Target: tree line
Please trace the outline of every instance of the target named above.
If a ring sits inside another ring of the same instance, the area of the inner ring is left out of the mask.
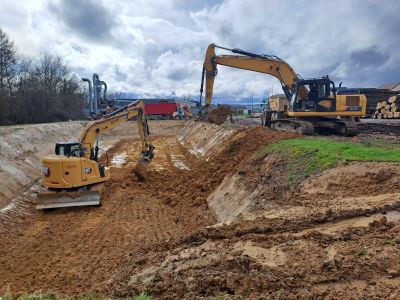
[[[19,56],[13,43],[5,32],[0,29],[0,125],[5,125],[62,121],[73,119],[81,119],[83,116],[84,100],[84,96],[81,90],[81,83],[79,78],[73,73],[68,65],[63,61],[61,57],[45,53],[36,58]]]

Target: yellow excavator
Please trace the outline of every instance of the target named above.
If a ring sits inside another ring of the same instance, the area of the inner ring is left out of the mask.
[[[131,119],[136,118],[141,144],[141,157],[133,171],[136,176],[141,180],[145,179],[147,167],[154,156],[153,152],[154,148],[149,138],[150,133],[144,109],[144,105],[143,101],[137,101],[106,115],[101,119],[93,122],[87,126],[81,135],[79,141],[75,142],[62,142],[56,143],[54,155],[48,155],[42,158],[43,184],[47,189],[45,192],[38,194],[37,209],[41,209],[95,205],[100,205],[100,194],[105,181],[110,180],[110,169],[99,162],[99,150],[98,141],[100,136],[109,130]]]
[[[272,75],[280,81],[283,90],[287,99],[286,104],[278,103],[270,103],[271,109],[265,111],[265,125],[278,130],[304,134],[313,134],[314,130],[329,129],[343,135],[353,135],[357,133],[355,119],[365,115],[366,111],[366,96],[361,94],[342,95],[328,76],[320,78],[304,79],[294,71],[290,65],[282,59],[276,56],[252,53],[238,49],[232,49],[210,44],[207,49],[204,63],[200,91],[200,104],[202,96],[205,77],[206,90],[205,97],[205,110],[206,114],[210,112],[213,92],[214,81],[217,74],[217,65],[221,65],[236,68]],[[226,50],[239,55],[216,55],[215,48]]]

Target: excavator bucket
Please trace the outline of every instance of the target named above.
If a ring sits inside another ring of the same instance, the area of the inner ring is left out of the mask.
[[[101,202],[100,203],[101,190],[95,189],[97,190],[77,191],[66,192],[48,191],[38,194],[37,200],[37,204],[36,209],[40,209],[61,208],[66,207],[89,206],[99,206]]]
[[[223,124],[226,120],[228,116],[232,113],[231,109],[228,106],[224,105],[219,105],[219,106],[210,112],[209,112],[207,117],[206,120],[211,123],[213,123],[219,125]]]
[[[134,175],[139,179],[141,180],[145,180],[146,178],[148,167],[150,163],[150,160],[146,158],[142,157],[137,163],[133,170]]]

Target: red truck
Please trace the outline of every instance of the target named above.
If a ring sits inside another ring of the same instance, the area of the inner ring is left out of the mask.
[[[191,116],[191,112],[187,104],[177,102],[172,99],[144,99],[145,107],[145,112],[149,117],[167,119],[190,117]]]

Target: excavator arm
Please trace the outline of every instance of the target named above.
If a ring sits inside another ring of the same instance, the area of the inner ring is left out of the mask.
[[[221,65],[262,73],[271,75],[279,80],[288,99],[291,99],[294,93],[296,93],[296,82],[299,77],[291,67],[291,66],[281,59],[275,56],[254,54],[238,49],[230,49],[218,46],[214,44],[210,44],[207,49],[203,67],[202,80],[200,91],[200,100],[202,96],[204,81],[204,76],[206,82],[205,105],[206,113],[209,112],[212,99],[215,76],[217,75],[217,65]],[[240,55],[221,55],[217,56],[215,53],[215,48],[218,48],[230,51],[236,54],[242,54]],[[308,91],[302,86],[299,92],[301,97],[307,97]]]
[[[82,156],[97,161],[98,157],[98,151],[99,149],[97,143],[99,136],[107,132],[111,129],[135,117],[137,117],[138,130],[141,142],[141,148],[142,156],[152,159],[153,157],[153,150],[154,148],[151,143],[149,137],[149,130],[146,117],[144,110],[144,103],[140,100],[111,113],[100,120],[96,121],[85,129],[81,135],[80,142],[82,148],[83,154]]]

